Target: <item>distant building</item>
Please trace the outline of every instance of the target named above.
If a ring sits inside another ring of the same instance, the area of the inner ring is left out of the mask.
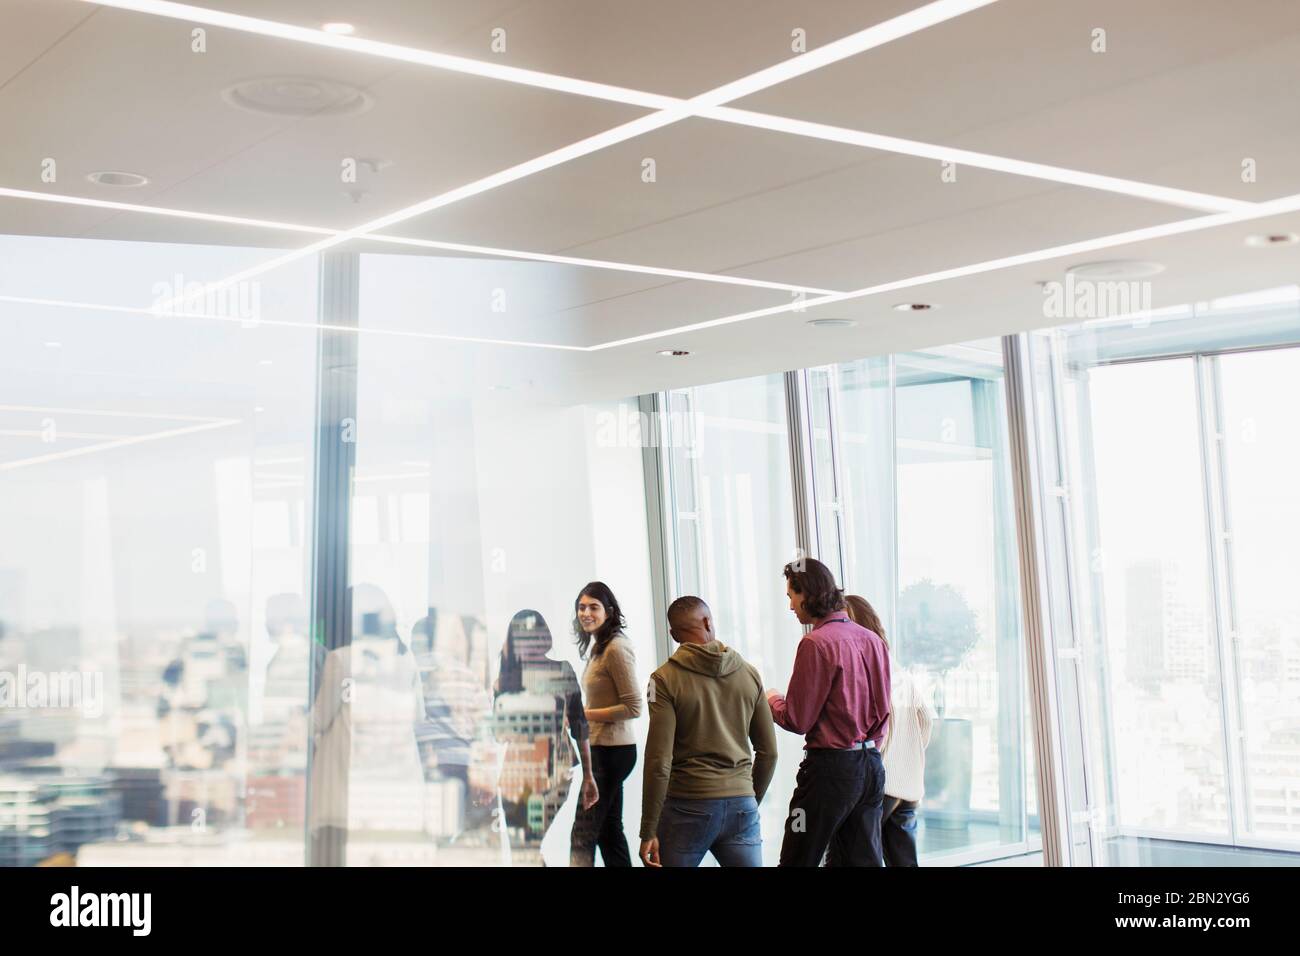
[[[1125,574],[1126,656],[1126,677],[1130,683],[1153,692],[1166,680],[1182,679],[1205,681],[1210,675],[1210,642],[1203,614],[1198,614],[1182,593],[1175,568],[1167,562],[1156,559],[1136,561],[1128,567]]]
[[[250,776],[247,780],[245,802],[245,826],[250,829],[271,829],[288,828],[301,829],[305,822],[306,780],[304,775],[268,775]]]
[[[550,787],[551,759],[551,741],[548,737],[529,741],[506,741],[506,756],[499,780],[499,786],[502,798],[507,801],[518,802],[527,794],[543,793]]]
[[[121,802],[121,816],[123,820],[143,822],[151,826],[164,826],[167,822],[167,804],[160,768],[117,767],[108,769],[106,773],[111,782],[112,789],[119,795]]]
[[[58,776],[51,774],[30,778],[7,776],[0,779],[0,866],[32,866],[59,853],[75,854],[82,845],[113,838],[121,818],[121,796],[113,790],[111,781],[105,776]]]
[[[564,718],[564,700],[553,695],[512,693],[502,695],[496,700],[494,720],[495,735],[500,739],[519,737],[530,739],[541,736],[552,736],[562,731]]]

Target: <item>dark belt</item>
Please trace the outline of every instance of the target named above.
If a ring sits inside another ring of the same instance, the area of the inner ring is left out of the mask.
[[[825,751],[834,752],[853,752],[861,750],[872,750],[876,749],[875,741],[867,739],[848,748],[825,748],[821,747],[807,748],[809,752]]]

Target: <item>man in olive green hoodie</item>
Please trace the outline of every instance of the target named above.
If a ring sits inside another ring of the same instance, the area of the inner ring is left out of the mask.
[[[701,598],[689,596],[676,599],[667,611],[671,635],[680,647],[653,675],[648,690],[650,724],[645,753],[640,856],[646,866],[697,866],[707,851],[723,866],[762,866],[758,807],[776,769],[776,740],[773,721],[759,672],[736,652],[716,639],[710,609]]]

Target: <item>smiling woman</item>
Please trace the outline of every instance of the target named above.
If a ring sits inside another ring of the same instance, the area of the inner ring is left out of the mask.
[[[575,819],[572,841],[572,866],[592,866],[597,846],[606,866],[631,867],[631,858],[623,828],[623,783],[636,764],[636,749],[632,723],[641,714],[642,700],[632,644],[623,633],[624,620],[615,595],[605,583],[595,580],[584,587],[575,602],[575,629],[581,654],[588,660],[582,678],[586,715],[589,722],[596,802],[589,806],[584,802]]]

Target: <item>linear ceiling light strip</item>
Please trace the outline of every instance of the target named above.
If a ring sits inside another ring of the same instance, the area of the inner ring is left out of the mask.
[[[241,424],[239,419],[223,419],[202,424],[192,425],[170,430],[128,437],[74,449],[0,463],[0,472],[10,471],[53,461],[83,456],[122,447],[186,435]]]
[[[1300,193],[1254,204],[1247,210],[1202,216],[1071,243],[876,285],[857,290],[717,318],[590,346],[588,351],[598,351],[702,330],[813,307],[832,304],[988,272],[1145,241],[1183,234],[1300,211]]]
[[[705,273],[601,260],[372,233],[365,238],[377,242],[489,256],[599,269],[792,292],[827,294],[833,290],[720,274]],[[0,187],[0,197],[78,205],[127,212],[243,226],[264,229],[330,236],[337,235],[341,230],[274,221],[199,212],[59,194]]]
[[[717,106],[808,73],[992,3],[997,0],[935,0],[929,4],[683,101],[674,100],[662,109],[376,219],[212,283],[196,294],[200,296],[268,272],[291,262],[532,175],[683,120],[708,107]],[[160,0],[86,0],[106,5],[189,20],[196,9]],[[192,300],[195,294],[186,294],[167,304],[171,306]],[[220,16],[220,11],[205,11],[208,16]],[[274,34],[288,38],[286,31]],[[227,19],[232,25],[239,18]]]
[[[1252,202],[1054,166],[950,147],[720,106],[701,112],[705,118],[899,154],[935,160],[1114,193],[1206,212],[1221,212],[1245,210],[1254,206]]]
[[[186,318],[237,323],[248,326],[266,325],[276,327],[372,334],[409,338],[477,344],[538,348],[565,351],[589,351],[591,347],[538,342],[378,328],[361,328],[328,324],[297,322],[260,318],[251,320],[246,317],[170,309],[163,306],[152,308],[133,307],[45,298],[0,295],[0,301],[16,304],[110,312],[159,318]]]
[[[745,321],[874,295],[1023,265],[1229,225],[1300,211],[1300,193],[1255,204],[1251,210],[1203,216],[1048,248],[868,287],[851,292],[838,293],[781,306],[745,312],[590,346],[578,346],[454,336],[376,328],[359,328],[259,319],[262,324],[296,328],[327,329],[372,334],[584,352],[595,352]],[[156,316],[161,315],[234,321],[243,320],[226,316],[191,313],[162,313],[148,309],[0,295],[0,301]]]
[[[87,0],[97,5],[143,13],[200,24],[435,68],[549,90],[660,110],[674,104],[674,98],[598,83],[357,37],[334,34],[319,30],[193,5],[156,0]]]
[[[162,0],[86,0],[95,4],[157,15],[411,63],[508,82],[654,109],[680,107],[685,101],[677,98],[375,41]],[[695,110],[693,115],[724,122],[895,153],[935,159],[1130,196],[1206,212],[1229,211],[1247,206],[1246,201],[959,149],[716,105]],[[800,55],[771,68],[785,68],[779,83],[989,4],[997,0],[973,0],[957,3],[932,3],[868,29],[874,32],[868,46],[855,34]],[[761,72],[714,90],[728,102],[773,85]]]

